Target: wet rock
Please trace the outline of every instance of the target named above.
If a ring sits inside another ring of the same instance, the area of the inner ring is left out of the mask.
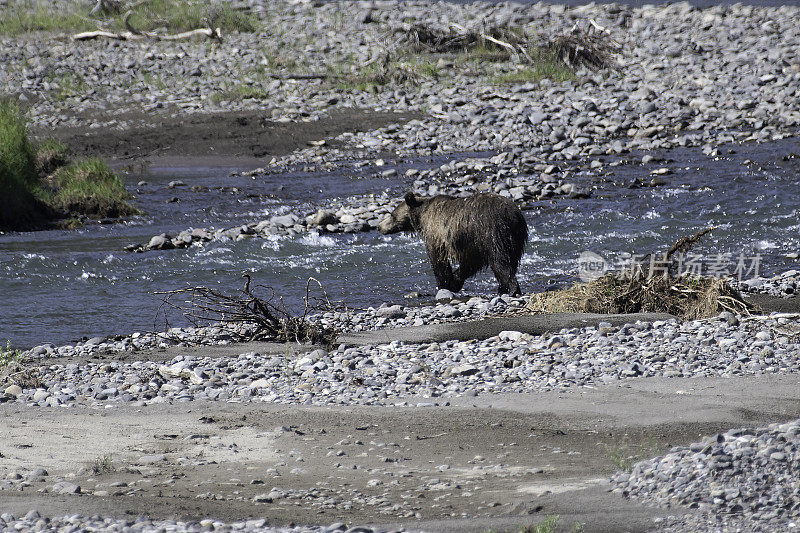
[[[165,250],[174,249],[175,247],[170,237],[166,234],[160,234],[162,235],[157,235],[151,238],[146,247],[147,249],[154,250]]]
[[[310,224],[316,226],[326,226],[330,224],[337,224],[339,221],[334,213],[328,210],[319,209],[315,215],[310,219]]]
[[[274,225],[280,227],[293,227],[298,220],[298,218],[295,214],[288,214],[287,215],[277,216],[271,217],[270,222]]]
[[[445,289],[439,289],[436,294],[435,299],[438,301],[444,301],[449,302],[455,297],[452,291]]]

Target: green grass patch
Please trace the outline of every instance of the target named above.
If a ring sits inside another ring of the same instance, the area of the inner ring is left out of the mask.
[[[238,101],[250,98],[255,99],[266,99],[269,95],[268,91],[263,87],[259,85],[237,84],[233,88],[213,93],[209,97],[210,101],[214,103],[219,103],[223,101]]]
[[[430,79],[438,79],[440,74],[438,67],[434,63],[430,61],[420,61],[422,62],[412,63],[411,68],[418,73],[423,76]]]
[[[268,97],[268,93],[266,89],[260,86],[256,85],[239,85],[234,88],[233,93],[242,99],[249,98],[260,99],[264,99]]]
[[[340,91],[377,92],[383,87],[389,85],[416,85],[425,80],[438,80],[440,74],[436,64],[428,60],[421,60],[417,58],[412,59],[391,61],[385,64],[378,62],[371,64],[356,72],[346,72],[340,67],[333,67],[329,72],[329,77],[333,82],[333,88]]]
[[[263,57],[266,64],[260,65],[253,70],[254,74],[264,77],[271,72],[280,71],[294,71],[299,67],[298,58],[283,54],[277,54],[273,55],[267,55]]]
[[[18,106],[9,100],[0,99],[0,228],[24,228],[40,224],[46,217],[46,208],[35,195],[38,190],[38,175],[36,169],[36,151],[29,139],[25,122]]]
[[[48,139],[38,144],[36,151],[35,164],[37,176],[47,176],[56,170],[56,169],[65,165],[69,162],[69,151],[67,146],[63,143],[55,139]]]
[[[51,5],[41,5],[39,1],[27,0],[10,0],[0,16],[0,35],[13,36],[26,33],[41,31],[69,31],[76,32],[96,29],[96,24],[88,16],[88,8],[85,14],[61,6],[57,8]]]
[[[561,82],[575,78],[574,71],[551,54],[542,52],[538,53],[534,52],[531,56],[534,61],[531,65],[511,72],[498,74],[492,78],[491,83],[498,85],[509,85],[526,83],[539,81],[543,79],[548,79],[554,82]]]
[[[18,106],[9,100],[0,99],[0,230],[21,230],[42,227],[48,222],[65,214],[73,220],[81,216],[97,218],[114,218],[139,213],[128,202],[130,195],[125,189],[121,181],[102,160],[92,159],[69,164],[68,149],[64,144],[56,140],[47,140],[36,146],[30,141],[24,116]]]
[[[456,54],[454,58],[454,62],[459,65],[470,64],[476,64],[482,62],[499,62],[508,61],[509,57],[508,52],[504,48],[490,47],[483,45],[477,45],[468,48],[461,52]]]
[[[181,32],[203,27],[221,28],[224,32],[237,32],[250,33],[260,31],[262,25],[256,15],[250,12],[236,9],[223,1],[211,3],[194,0],[152,0],[136,4],[129,22],[135,29],[143,31],[152,31],[158,28],[164,28],[172,32]],[[94,30],[100,27],[114,31],[121,31],[125,29],[123,21],[124,12],[111,15],[91,14],[92,3],[81,3],[68,7],[44,4],[33,0],[10,0],[0,16],[0,35],[11,36],[40,31],[51,32],[76,32]]]
[[[556,515],[545,517],[545,520],[539,523],[525,528],[520,531],[520,533],[552,533],[555,531],[558,524],[560,520],[560,517]]]
[[[86,93],[89,87],[84,78],[79,74],[71,72],[60,76],[52,77],[48,78],[51,84],[56,85],[56,88],[51,90],[50,94],[53,99],[57,101],[63,101],[71,97],[81,95]]]
[[[160,74],[156,75],[149,72],[146,72],[143,77],[143,80],[146,85],[160,90],[167,89],[168,85]]]
[[[151,31],[161,27],[167,27],[170,31],[181,32],[203,27],[220,28],[224,31],[250,33],[256,32],[261,29],[261,25],[257,17],[251,13],[235,9],[226,2],[212,3],[196,1],[162,0],[152,0],[140,4],[133,9],[133,14],[130,19],[130,24],[138,30]],[[118,30],[124,28],[121,14],[115,21]]]
[[[27,185],[33,183],[36,177],[35,166],[35,149],[29,140],[26,125],[21,112],[17,105],[9,100],[0,100],[0,180],[11,181]]]
[[[45,180],[50,190],[46,193],[46,202],[58,210],[71,213],[79,213],[94,218],[116,218],[139,213],[128,202],[130,195],[117,175],[101,159],[87,159],[58,169]]]
[[[11,340],[8,340],[5,348],[0,347],[0,370],[4,369],[12,364],[12,363],[20,361],[22,358],[22,353],[18,350],[11,348]]]

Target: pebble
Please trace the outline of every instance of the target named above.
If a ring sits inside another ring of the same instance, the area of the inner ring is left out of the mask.
[[[730,280],[732,286],[743,293],[760,293],[778,297],[787,298],[795,297],[800,289],[800,271],[792,269],[769,278],[761,277],[757,277],[743,280],[733,279]]]

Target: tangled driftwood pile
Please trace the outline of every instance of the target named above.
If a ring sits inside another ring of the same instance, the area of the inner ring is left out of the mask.
[[[312,343],[330,345],[336,337],[336,332],[331,329],[315,325],[308,320],[308,313],[317,309],[311,302],[310,287],[312,281],[320,284],[316,279],[309,278],[306,287],[305,309],[301,316],[293,316],[279,303],[274,303],[275,295],[271,288],[261,285],[251,285],[250,275],[245,275],[245,287],[236,294],[230,295],[202,286],[155,293],[162,296],[162,310],[166,318],[166,309],[176,309],[196,327],[211,325],[219,327],[231,335],[236,341],[266,340],[280,342]],[[334,309],[326,295],[324,301],[326,309]]]
[[[534,63],[536,58],[546,55],[554,57],[573,69],[582,66],[594,69],[600,69],[614,65],[614,55],[622,51],[622,45],[614,40],[607,29],[590,19],[587,27],[583,29],[577,24],[567,33],[552,38],[538,37],[530,34],[523,28],[516,26],[497,26],[468,28],[454,23],[447,25],[435,25],[419,22],[399,24],[391,29],[393,33],[400,36],[398,44],[406,45],[412,52],[442,53],[458,53],[478,48],[495,49],[518,63]]]

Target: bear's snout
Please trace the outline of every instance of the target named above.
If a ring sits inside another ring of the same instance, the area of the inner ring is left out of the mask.
[[[401,230],[400,225],[395,223],[392,216],[390,215],[381,220],[377,228],[379,232],[386,235],[391,234],[397,233]]]

